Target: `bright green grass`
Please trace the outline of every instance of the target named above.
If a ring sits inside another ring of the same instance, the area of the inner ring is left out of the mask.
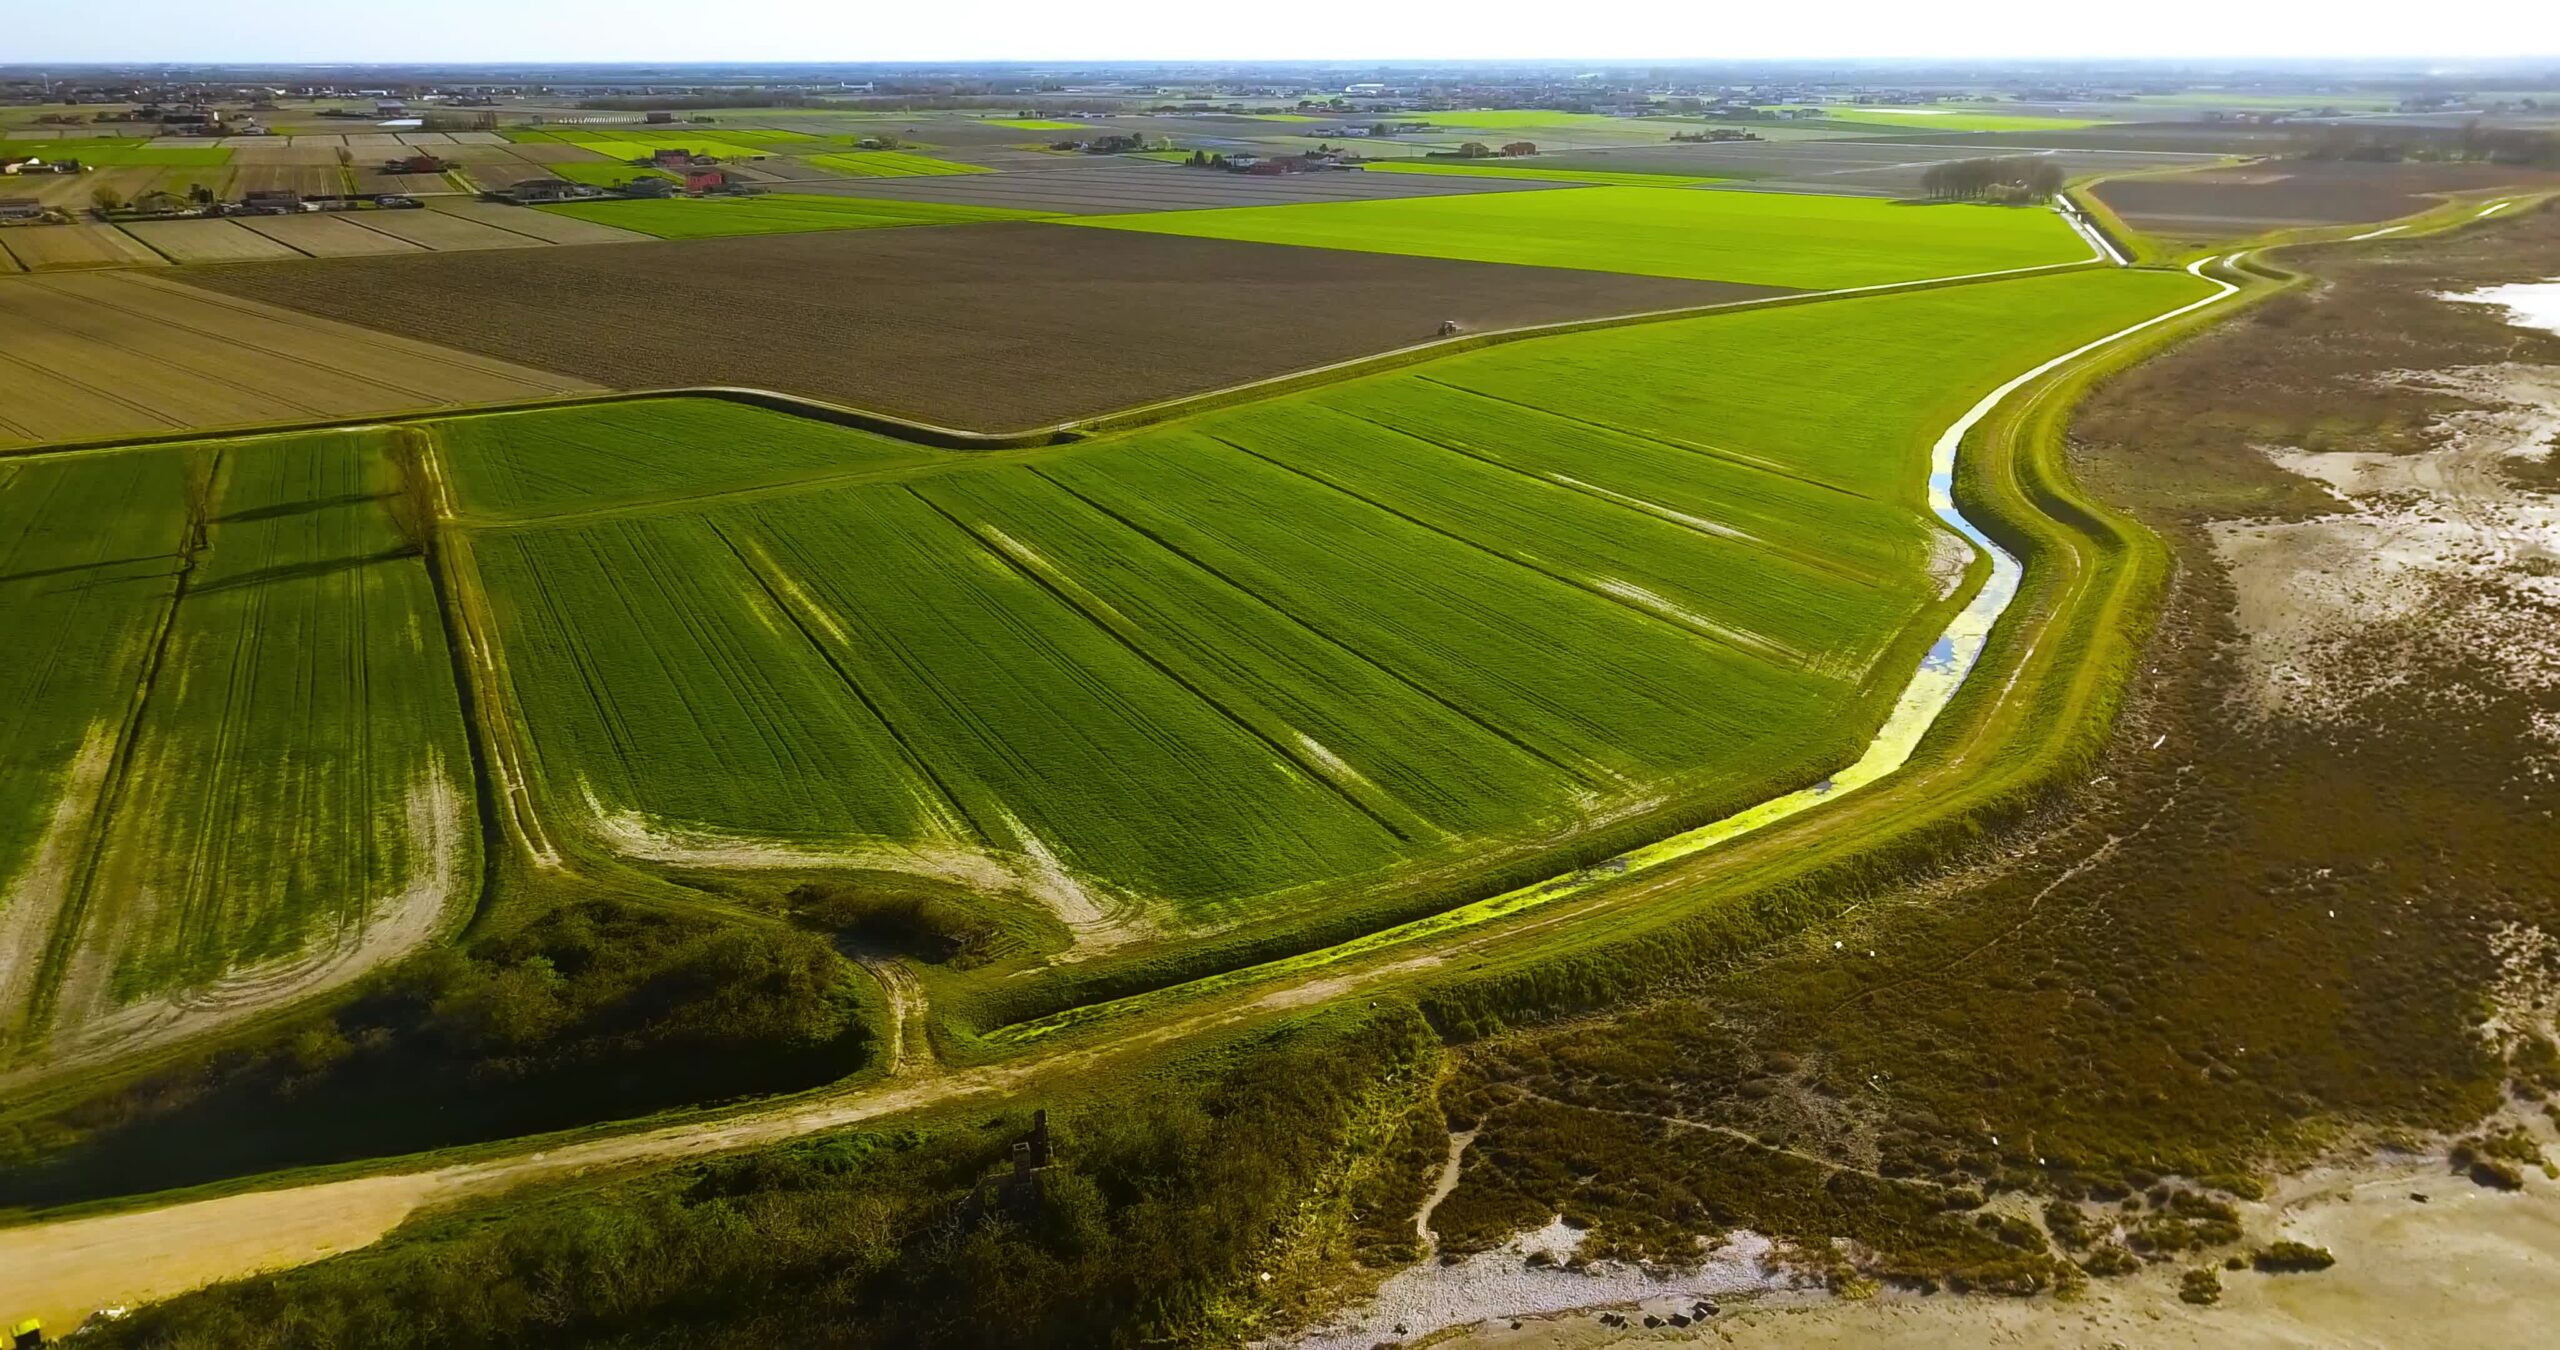
[[[808,163],[851,177],[941,176],[992,172],[983,166],[890,151],[852,151],[840,153],[808,155],[803,157]]]
[[[55,159],[76,159],[85,165],[105,167],[216,167],[229,164],[233,152],[227,147],[183,147],[160,145],[137,139],[65,139],[61,140],[0,142],[0,154]]]
[[[988,124],[1023,130],[1045,131],[1066,130],[1087,130],[1085,124],[1074,122],[1045,119],[988,119]]]
[[[1529,164],[1493,164],[1443,160],[1406,160],[1369,164],[1366,171],[1461,175],[1589,184],[1607,186],[1666,187],[1691,186],[1722,181],[1719,177],[1537,167]]]
[[[746,145],[678,133],[663,137],[634,136],[605,138],[580,136],[563,136],[564,142],[603,154],[626,159],[648,158],[660,149],[685,149],[696,155],[706,155],[718,158],[754,158],[771,152],[763,147]]]
[[[542,166],[565,181],[613,188],[640,178],[659,178],[680,181],[677,175],[664,169],[636,167],[625,163],[559,163]]]
[[[462,515],[477,520],[501,520],[566,511],[612,509],[648,502],[681,502],[776,482],[865,473],[949,460],[943,452],[846,428],[712,400],[669,398],[463,417],[436,422],[434,433]]]
[[[1889,107],[1869,107],[1850,105],[1822,105],[1814,109],[1824,120],[1924,132],[1959,132],[2060,131],[2077,129],[2104,124],[2096,119],[1955,110],[1924,110],[1898,111]]]
[[[199,985],[243,963],[291,957],[313,941],[342,938],[392,905],[423,901],[430,913],[477,884],[477,834],[458,697],[424,561],[395,529],[382,497],[393,483],[381,432],[312,434],[195,452],[219,455],[208,546],[190,578],[139,725],[125,796],[112,820],[84,928],[84,948],[108,958],[117,1001]]]
[[[535,208],[670,239],[676,239],[1032,219],[1042,218],[1039,212],[957,205],[789,194],[770,194],[750,197],[582,202],[543,205]]]
[[[465,502],[507,502],[518,519],[478,543],[511,679],[554,809],[659,835],[662,849],[787,845],[871,858],[983,856],[1018,876],[1077,876],[1093,895],[1138,896],[1168,926],[1287,914],[1570,833],[1593,815],[1645,802],[1745,805],[1847,762],[1895,693],[1964,553],[1927,519],[1922,477],[1934,432],[1993,384],[2035,361],[2198,295],[2202,283],[2176,273],[2093,271],[1592,332],[1514,344],[1075,445],[1004,454],[880,454],[876,438],[813,425],[778,453],[777,416],[731,405],[650,404],[473,419],[443,444]],[[570,495],[594,480],[608,512]]]
[[[2088,260],[2091,251],[2057,215],[2047,210],[1963,205],[1918,206],[1862,198],[1638,187],[1597,187],[1586,189],[1067,218],[1064,225],[1808,288],[1868,285]]]

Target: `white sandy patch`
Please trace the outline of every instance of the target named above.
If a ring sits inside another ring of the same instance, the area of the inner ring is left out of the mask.
[[[592,827],[599,840],[621,855],[648,862],[707,869],[859,869],[925,876],[986,893],[1019,896],[1047,909],[1071,930],[1076,945],[1064,959],[1082,959],[1155,933],[1139,902],[1079,877],[1015,817],[1004,817],[1019,852],[994,853],[952,844],[866,839],[818,842],[780,840],[672,825],[626,809],[607,808],[588,788],[586,795]]]
[[[2509,323],[2560,334],[2560,278],[2550,281],[2503,285],[2470,292],[2445,295],[2444,299],[2493,305],[2506,310]]]
[[[1549,474],[1553,482],[1605,498],[1619,504],[1688,528],[1716,536],[1757,543],[1761,541],[1749,532],[1641,498],[1622,493],[1563,474]]]
[[[1804,659],[1802,654],[1770,639],[1717,621],[1688,609],[1642,586],[1619,579],[1594,576],[1591,581],[1596,588],[1613,597],[1628,601],[1675,623],[1772,659],[1801,664]]]
[[[1732,1233],[1689,1271],[1658,1271],[1618,1261],[1595,1261],[1578,1270],[1567,1269],[1585,1235],[1558,1219],[1545,1227],[1516,1236],[1502,1246],[1447,1265],[1425,1263],[1390,1276],[1371,1303],[1337,1316],[1291,1344],[1298,1350],[1370,1350],[1381,1343],[1422,1337],[1448,1329],[1587,1308],[1633,1305],[1685,1313],[1696,1301],[1789,1287],[1791,1279],[1771,1266],[1772,1242],[1748,1231]],[[1546,1261],[1530,1265],[1532,1253],[1546,1253]]]
[[[2430,652],[2396,651],[2379,640],[2388,624],[2424,619],[2433,649],[2470,656],[2509,692],[2560,689],[2560,498],[2519,488],[2503,472],[2504,462],[2545,458],[2560,430],[2560,367],[2506,365],[2393,377],[2405,385],[2450,390],[2494,405],[2441,418],[2436,448],[2417,454],[2269,452],[2277,465],[2324,485],[2343,509],[2335,514],[2297,522],[2226,522],[2213,526],[2214,544],[2231,573],[2259,709],[2318,721],[2347,718],[2361,699],[2414,675],[2413,663]]]

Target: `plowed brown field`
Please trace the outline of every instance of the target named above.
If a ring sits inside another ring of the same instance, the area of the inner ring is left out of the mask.
[[[197,285],[630,388],[718,384],[769,388],[971,429],[1017,429],[1266,377],[1428,340],[1447,319],[1475,330],[1783,294],[1771,288],[1006,223],[963,227],[828,233],[657,243],[637,268],[633,249],[586,247],[246,265],[188,274]]]

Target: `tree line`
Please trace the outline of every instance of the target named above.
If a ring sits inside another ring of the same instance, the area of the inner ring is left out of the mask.
[[[2061,163],[2051,158],[2022,156],[1942,162],[1929,167],[1922,176],[1923,192],[1932,200],[1999,201],[2028,201],[2048,199],[2061,190],[2067,178]]]

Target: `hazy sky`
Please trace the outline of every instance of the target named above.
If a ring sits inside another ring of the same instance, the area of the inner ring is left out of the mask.
[[[2123,6],[2050,0],[1984,0],[1952,5],[1906,0],[1819,0],[1815,3],[1700,3],[1696,0],[1601,0],[1579,4],[1494,0],[1454,4],[1301,3],[1129,0],[1093,5],[976,0],[889,4],[815,0],[450,0],[404,6],[329,0],[111,0],[18,0],[0,45],[0,61],[748,61],[1444,58],[1656,58],[2063,56],[2560,56],[2560,0],[2457,0],[2416,8],[2373,0],[2231,0],[2203,6],[2133,6],[2134,23],[2110,20]]]

